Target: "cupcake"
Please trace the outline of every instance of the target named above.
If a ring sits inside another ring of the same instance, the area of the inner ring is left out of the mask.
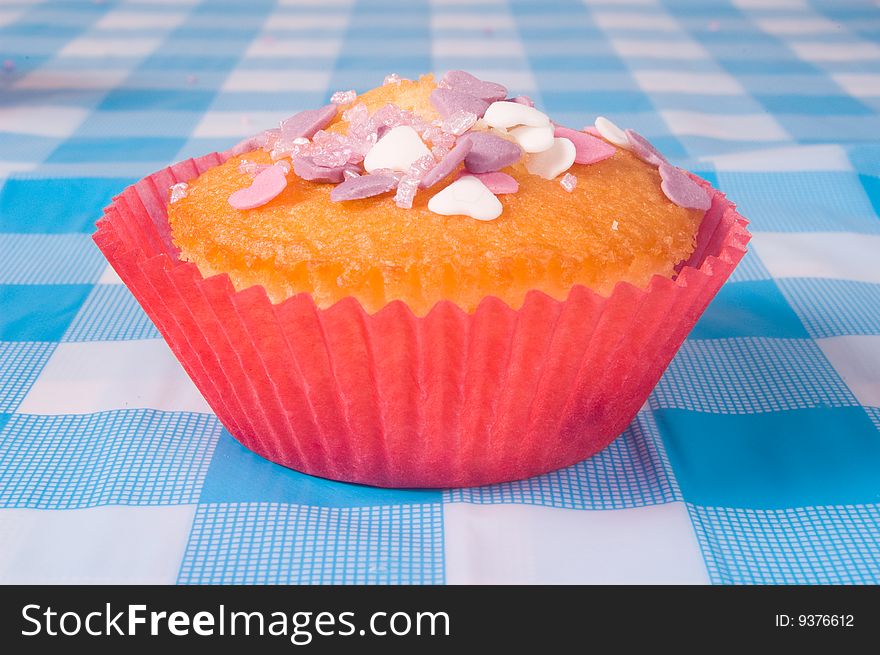
[[[390,487],[467,486],[519,479],[563,467],[595,454],[622,432],[640,408],[696,320],[743,255],[749,236],[732,203],[702,180],[670,164],[645,138],[604,118],[581,130],[556,124],[525,96],[512,97],[503,86],[454,70],[437,82],[431,75],[412,81],[389,75],[383,85],[358,96],[354,91],[335,93],[326,107],[304,111],[222,153],[182,162],[146,178],[117,197],[97,225],[96,242],[154,322],[224,425],[246,447],[279,464],[326,478]]]

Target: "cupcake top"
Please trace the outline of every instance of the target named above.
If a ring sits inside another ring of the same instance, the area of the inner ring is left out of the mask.
[[[204,276],[227,272],[238,289],[263,284],[274,303],[305,291],[323,308],[352,295],[371,313],[393,300],[402,300],[419,315],[441,300],[449,300],[469,311],[490,294],[517,308],[529,290],[539,290],[561,300],[578,283],[606,295],[621,280],[644,287],[653,275],[673,276],[677,265],[691,255],[701,219],[709,205],[709,194],[684,172],[670,165],[643,137],[601,118],[581,131],[555,124],[525,96],[510,97],[506,87],[454,70],[437,83],[430,75],[413,82],[389,75],[383,85],[359,96],[353,91],[335,93],[326,107],[302,112],[233,148],[227,161],[186,184],[176,185],[170,191],[169,222],[182,259],[195,262]]]

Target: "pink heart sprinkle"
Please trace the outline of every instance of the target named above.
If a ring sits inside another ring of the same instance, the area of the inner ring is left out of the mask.
[[[633,153],[644,162],[654,166],[659,166],[667,161],[665,157],[646,139],[642,135],[631,129],[627,129],[625,132]]]
[[[681,169],[675,167],[664,161],[659,167],[661,179],[661,189],[668,199],[678,206],[688,209],[695,209],[704,211],[708,210],[711,204],[711,199],[705,189],[693,180]]]
[[[617,150],[614,146],[601,139],[596,138],[587,134],[566,127],[556,126],[554,136],[558,138],[565,138],[571,141],[575,146],[576,151],[575,162],[579,164],[592,164],[606,159],[614,155]]]
[[[602,138],[601,133],[593,126],[587,126],[582,130],[586,133],[598,138]]]
[[[516,193],[519,188],[518,182],[511,176],[505,173],[499,171],[477,174],[470,173],[464,170],[459,174],[459,178],[465,175],[472,175],[478,179],[495,195]]]
[[[252,209],[264,205],[279,195],[287,185],[287,180],[285,172],[281,166],[271,166],[258,173],[249,187],[235,191],[229,196],[228,201],[233,208],[241,210]]]
[[[534,101],[530,97],[526,95],[520,95],[509,99],[511,100],[509,101],[531,107],[534,107],[535,105]]]

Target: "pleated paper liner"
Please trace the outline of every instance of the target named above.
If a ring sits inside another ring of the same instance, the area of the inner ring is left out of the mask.
[[[742,257],[749,237],[745,221],[723,195],[700,180],[714,198],[700,228],[696,251],[674,280],[655,276],[645,290],[621,282],[607,299],[577,285],[563,302],[532,290],[518,311],[490,295],[470,314],[449,302],[438,303],[425,317],[416,317],[404,303],[395,300],[371,316],[351,297],[323,310],[306,293],[273,305],[260,285],[236,292],[227,274],[204,278],[193,264],[181,262],[171,240],[166,204],[170,185],[191,179],[226,157],[213,154],[166,168],[129,187],[106,209],[93,238],[159,330],[223,424],[246,447],[272,461],[316,476],[386,487],[442,487],[469,486],[525,478],[570,465],[602,450],[628,426],[700,315]]]

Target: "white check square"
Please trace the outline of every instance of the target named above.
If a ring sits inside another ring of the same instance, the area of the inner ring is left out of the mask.
[[[576,510],[527,505],[444,503],[444,523],[447,582],[455,584],[699,584],[709,582],[697,540],[685,505],[679,501],[666,504],[619,510]]]
[[[173,584],[176,580],[195,512],[195,505],[170,506],[109,506],[72,510],[0,509],[0,584]]]
[[[120,409],[147,408],[167,411],[212,412],[209,407],[165,342],[159,338],[143,340],[59,343],[46,365],[18,408],[18,413],[51,415],[88,413]]]
[[[754,232],[752,241],[753,246],[771,275],[776,278],[821,278],[845,280],[880,284],[880,266],[877,261],[880,250],[880,236],[876,235],[841,232],[808,232],[800,233],[778,232]]]
[[[673,110],[664,110],[659,113],[675,135],[686,135],[706,137],[727,141],[769,142],[776,141],[789,141],[790,137],[780,124],[769,114],[721,114]]]
[[[848,335],[845,336],[817,339],[816,342],[828,360],[863,406],[880,407],[880,347],[880,335]]]

